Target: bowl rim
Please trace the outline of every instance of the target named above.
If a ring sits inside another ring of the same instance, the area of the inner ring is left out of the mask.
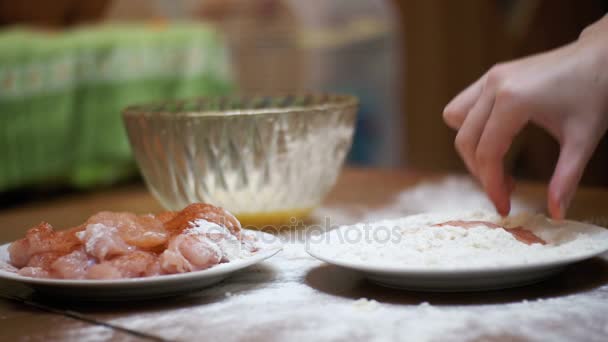
[[[124,118],[144,115],[145,116],[168,117],[216,117],[282,114],[308,111],[312,112],[323,111],[334,109],[343,109],[358,106],[359,102],[357,97],[349,94],[333,93],[293,93],[278,95],[243,95],[235,94],[231,95],[203,96],[184,98],[139,104],[127,106],[122,112]],[[194,111],[190,110],[180,111],[154,110],[153,108],[172,103],[183,103],[191,101],[200,101],[206,99],[243,99],[259,97],[264,98],[280,98],[289,96],[319,96],[331,98],[330,102],[307,105],[298,105],[282,107],[253,108],[249,109],[211,110]]]

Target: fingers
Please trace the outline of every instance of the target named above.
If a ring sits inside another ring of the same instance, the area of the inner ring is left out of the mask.
[[[475,155],[477,147],[487,121],[491,113],[494,102],[494,97],[493,90],[488,87],[484,87],[482,93],[475,104],[467,115],[458,132],[455,141],[455,147],[472,175],[478,178],[477,164]]]
[[[585,142],[581,144],[565,142],[561,149],[559,158],[549,186],[548,201],[548,207],[551,217],[555,219],[564,219],[568,208],[577,188],[584,171],[585,167],[589,160],[593,151],[592,143]]]
[[[483,186],[486,193],[495,206],[498,213],[504,216],[509,214],[510,210],[510,197],[515,185],[513,180],[510,175],[505,175],[504,162],[504,158],[508,151],[516,135],[521,131],[528,121],[528,117],[523,113],[515,110],[514,103],[510,97],[505,98],[504,92],[499,92],[496,97],[494,107],[487,121],[477,147],[475,157],[476,168],[478,173],[478,177]]]
[[[522,97],[505,82],[505,75],[508,75],[508,66],[498,65],[490,70],[480,81],[479,85],[474,85],[467,89],[447,106],[444,116],[451,126],[459,127],[455,143],[457,149],[471,173],[481,182],[486,192],[500,214],[507,215],[510,210],[510,196],[515,187],[515,183],[510,175],[505,174],[503,160],[515,137],[527,123],[529,119],[525,112],[516,110]],[[462,117],[462,109],[469,105],[471,100],[476,95],[477,100],[468,113]],[[477,96],[478,87],[482,88]]]
[[[471,110],[477,101],[482,92],[483,85],[485,82],[485,76],[484,76],[468,87],[458,95],[451,101],[448,104],[444,109],[443,116],[445,123],[454,130],[458,130],[462,125],[467,115]]]

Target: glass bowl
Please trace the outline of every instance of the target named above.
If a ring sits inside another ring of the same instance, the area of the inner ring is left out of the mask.
[[[294,218],[303,218],[319,204],[334,184],[352,143],[358,100],[353,96],[330,94],[305,94],[300,95],[273,97],[209,97],[133,106],[124,109],[123,117],[133,152],[139,167],[150,190],[163,206],[170,210],[180,209],[193,202],[206,202],[225,208],[233,213],[246,225],[259,227],[294,222]]]

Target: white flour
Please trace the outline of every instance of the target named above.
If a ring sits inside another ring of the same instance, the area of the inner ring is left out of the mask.
[[[191,222],[189,227],[182,234],[204,237],[210,245],[218,250],[220,255],[227,261],[230,261],[251,256],[251,252],[248,248],[244,248],[242,244],[227,228],[203,219],[196,219],[195,221]]]
[[[554,222],[539,215],[534,216],[524,215],[515,216],[505,221],[495,214],[487,212],[454,212],[413,215],[405,218],[343,226],[328,233],[317,242],[309,240],[310,250],[330,259],[373,266],[449,269],[460,268],[476,268],[528,264],[584,255],[605,249],[608,244],[608,230],[600,228],[565,222]],[[451,225],[436,227],[431,225],[452,220],[487,221],[510,227],[523,226],[547,242],[546,246],[536,243],[529,245],[516,240],[512,234],[501,228],[490,228],[483,225],[467,228]]]
[[[87,253],[92,254],[98,244],[103,243],[103,239],[108,237],[112,235],[118,234],[118,230],[114,227],[110,227],[100,223],[96,223],[87,225],[86,229],[75,234],[78,239],[85,244],[85,249]],[[107,252],[107,247],[101,244],[102,248],[101,254],[105,255]]]
[[[359,310],[370,311],[376,310],[379,306],[379,304],[376,300],[364,298],[361,298],[353,302],[353,306],[357,309]]]

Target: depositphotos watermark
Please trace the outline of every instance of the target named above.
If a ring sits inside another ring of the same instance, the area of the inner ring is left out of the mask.
[[[389,225],[376,223],[372,224],[368,223],[360,223],[349,225],[340,225],[333,222],[331,216],[327,216],[322,219],[314,222],[307,222],[294,218],[288,223],[280,225],[252,226],[244,226],[245,229],[260,230],[269,234],[257,234],[257,241],[264,245],[279,242],[286,244],[304,244],[307,249],[310,245],[321,244],[348,244],[373,243],[377,245],[388,244],[397,244],[407,237],[402,234],[402,227],[398,225]],[[577,221],[604,227],[608,227],[608,216],[591,216]],[[217,229],[224,229],[218,226]]]
[[[325,216],[322,220],[314,222],[306,222],[292,218],[288,224],[278,225],[254,226],[244,226],[243,228],[262,231],[269,234],[258,235],[258,239],[264,243],[272,243],[278,240],[284,243],[305,243],[306,246],[314,244],[325,244],[329,242],[343,244],[372,243],[384,244],[400,242],[403,236],[400,232],[400,226],[394,226],[365,223],[359,223],[352,225],[345,225],[343,226],[333,223],[331,216]],[[331,231],[331,234],[325,234]]]

